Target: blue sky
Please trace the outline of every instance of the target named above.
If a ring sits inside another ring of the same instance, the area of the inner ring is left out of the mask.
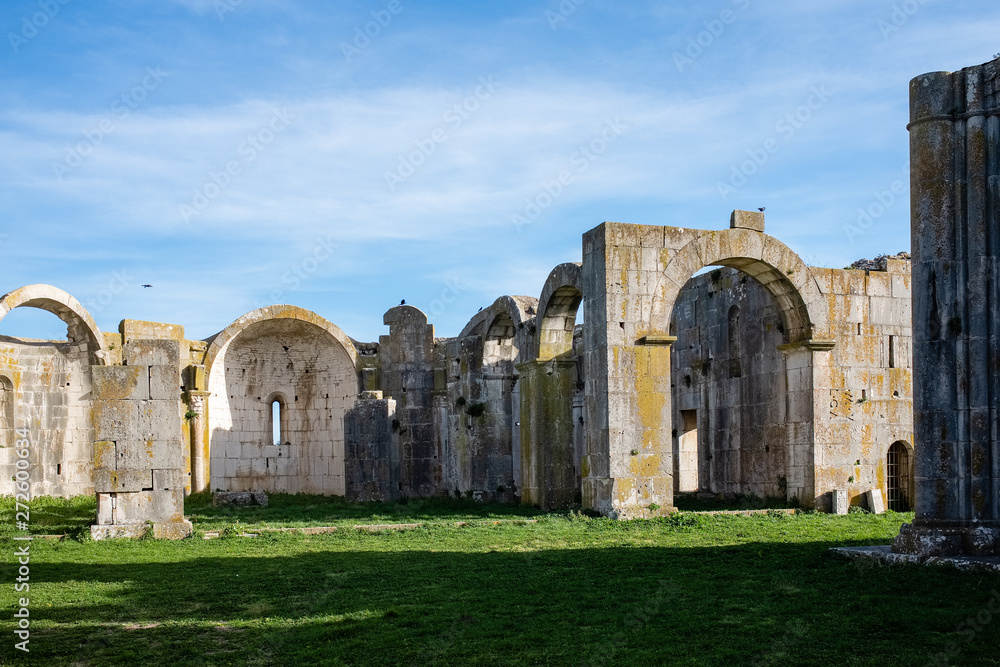
[[[907,154],[908,80],[921,73],[980,64],[1000,52],[1000,7],[993,1],[890,0],[643,2],[590,0],[478,3],[390,0],[327,3],[289,0],[37,0],[3,2],[0,68],[0,181],[0,293],[31,283],[52,283],[79,298],[103,330],[114,331],[123,317],[183,324],[189,338],[208,338],[247,311],[275,302],[311,308],[360,341],[383,335],[382,314],[403,299],[427,312],[439,336],[455,336],[476,311],[504,293],[537,296],[552,266],[581,259],[581,234],[604,221],[725,229],[731,209],[767,207],[767,229],[815,266],[841,267],[856,259],[909,248]],[[0,334],[63,338],[65,330],[52,315],[19,308],[0,323]]]

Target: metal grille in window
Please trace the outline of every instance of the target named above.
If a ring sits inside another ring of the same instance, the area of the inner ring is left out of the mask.
[[[903,445],[897,442],[890,446],[887,457],[887,491],[888,509],[895,511],[909,511],[909,458],[908,453]]]

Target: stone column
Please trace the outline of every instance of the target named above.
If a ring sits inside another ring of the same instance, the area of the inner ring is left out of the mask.
[[[953,73],[935,71],[910,81],[910,121],[913,320],[916,516],[914,523],[904,525],[892,548],[897,552],[924,555],[1000,555],[1000,453],[998,413],[1000,393],[1000,279],[997,263],[1000,247],[1000,59]]]
[[[191,452],[190,457],[190,471],[191,475],[190,490],[193,493],[209,490],[209,453],[208,444],[211,438],[207,437],[208,423],[207,415],[210,392],[206,391],[187,391],[188,408],[194,415],[188,420],[190,431]]]

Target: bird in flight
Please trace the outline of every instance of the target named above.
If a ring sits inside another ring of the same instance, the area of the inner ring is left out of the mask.
[[[764,212],[766,207],[760,207],[757,209],[761,212]]]
[[[144,288],[150,288],[153,286],[150,284],[144,284],[140,286]]]

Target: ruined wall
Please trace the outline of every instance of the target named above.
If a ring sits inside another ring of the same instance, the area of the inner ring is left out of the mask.
[[[211,490],[255,490],[343,495],[345,491],[343,417],[358,395],[356,366],[340,344],[317,326],[297,319],[271,319],[248,325],[229,343],[225,351],[215,360],[209,380],[209,418],[211,458]],[[272,433],[272,401],[281,402],[281,445],[274,444]]]
[[[678,339],[671,349],[671,382],[673,393],[674,490],[682,493],[695,491],[752,495],[760,497],[785,497],[787,482],[788,435],[786,426],[785,359],[778,347],[784,343],[779,319],[769,294],[756,280],[736,270],[719,268],[688,281],[675,303],[670,331]]]
[[[399,473],[398,493],[407,497],[428,497],[439,493],[441,481],[441,445],[437,438],[433,414],[435,379],[434,330],[423,313],[414,307],[402,305],[391,309],[384,315],[384,323],[390,327],[390,335],[380,337],[379,347],[380,389],[385,397],[395,400],[396,409],[390,425],[399,443]]]
[[[93,493],[92,427],[90,422],[91,362],[86,345],[66,342],[37,341],[0,336],[0,494],[9,495],[14,493],[14,464],[17,459],[14,448],[14,430],[20,428],[29,428],[30,452],[30,480],[33,495],[68,496]]]
[[[785,496],[788,464],[796,455],[790,444],[795,434],[788,412],[787,379],[796,370],[787,368],[782,325],[769,292],[755,280],[733,269],[717,269],[690,280],[675,303],[671,330],[677,337],[672,353],[675,490]],[[815,406],[812,462],[815,478],[815,502],[820,509],[829,509],[829,493],[835,489],[845,490],[852,504],[862,504],[864,493],[872,488],[887,491],[887,452],[896,441],[912,450],[910,262],[890,258],[881,262],[882,270],[843,270],[808,267],[823,296],[831,323],[832,348],[818,355],[812,374]],[[688,448],[697,443],[696,457]]]
[[[902,442],[912,453],[913,437],[912,371],[912,334],[909,262],[889,258],[885,264],[886,270],[874,271],[810,268],[828,304],[829,318],[836,343],[825,362],[815,368],[815,473],[817,497],[824,499],[819,509],[828,509],[829,491],[845,488],[852,504],[861,504],[864,492],[873,488],[881,489],[885,501],[887,449],[895,442]],[[912,507],[913,494],[910,488],[909,502]]]

